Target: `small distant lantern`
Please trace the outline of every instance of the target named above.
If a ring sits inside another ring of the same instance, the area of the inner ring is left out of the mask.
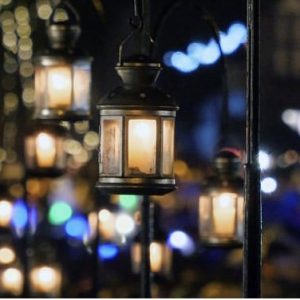
[[[25,138],[25,157],[26,165],[29,175],[34,176],[54,177],[62,175],[65,171],[67,159],[66,154],[64,150],[64,141],[66,137],[66,130],[64,127],[54,124],[38,124],[35,128],[30,131]]]
[[[6,186],[1,184],[0,185],[0,228],[6,228],[10,226],[13,215],[13,202],[12,198],[9,194]]]
[[[0,293],[6,295],[10,295],[19,296],[22,294],[24,282],[24,276],[22,272],[19,268],[14,267],[10,267],[0,271]]]
[[[38,119],[57,120],[76,121],[88,119],[90,111],[91,62],[91,58],[83,55],[75,50],[75,45],[80,35],[81,31],[79,24],[79,17],[77,13],[68,1],[62,1],[54,10],[49,19],[47,31],[51,49],[46,53],[37,57],[35,68],[35,95],[36,105],[34,117]]]
[[[243,180],[239,175],[241,163],[240,159],[233,151],[227,150],[221,150],[215,159],[214,166],[215,166],[216,176],[209,179],[207,184],[204,188],[199,201],[199,223],[201,240],[208,245],[240,246],[243,241],[244,204],[243,185]]]
[[[172,251],[164,241],[154,240],[156,241],[151,242],[150,247],[150,264],[151,272],[156,273],[167,276],[170,274],[172,261]],[[131,253],[132,267],[134,273],[139,273],[141,264],[141,246],[140,242],[134,242],[131,249]]]
[[[59,297],[61,293],[62,281],[62,277],[61,270],[57,266],[51,265],[40,265],[33,268],[30,272],[30,286],[31,292],[35,295],[41,295],[53,297]]]
[[[109,193],[132,194],[165,194],[175,189],[175,182],[173,170],[174,152],[174,140],[175,118],[177,107],[173,100],[154,85],[161,69],[159,64],[144,60],[133,59],[133,63],[129,61],[119,63],[116,69],[123,82],[123,87],[118,88],[105,97],[101,99],[98,106],[100,115],[100,134],[101,138],[99,160],[99,176],[98,187]]]

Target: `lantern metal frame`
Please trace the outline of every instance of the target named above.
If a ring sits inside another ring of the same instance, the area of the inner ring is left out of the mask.
[[[157,77],[161,69],[160,64],[147,61],[140,61],[136,60],[123,62],[115,68],[123,80],[124,86],[115,90],[105,97],[101,99],[97,107],[99,109],[100,121],[100,135],[104,138],[101,134],[102,120],[119,118],[121,123],[121,150],[120,169],[118,173],[113,175],[103,173],[101,149],[99,155],[99,178],[97,186],[103,190],[111,193],[148,194],[154,194],[161,195],[169,192],[175,189],[175,180],[173,171],[168,175],[163,174],[163,120],[169,119],[174,120],[173,135],[174,133],[176,111],[178,108],[172,98],[161,91],[154,85]],[[128,124],[129,120],[142,118],[152,120],[156,120],[156,164],[155,173],[149,174],[133,174],[129,171],[128,164]],[[103,144],[103,139],[100,144],[100,150]]]
[[[89,69],[88,72],[91,73],[91,67],[92,57],[82,54],[79,50],[74,48],[82,30],[79,25],[79,16],[69,1],[63,1],[58,5],[57,5],[49,19],[47,26],[47,31],[50,47],[51,48],[44,53],[42,53],[35,58],[35,62],[36,72],[39,68],[64,67],[69,68],[70,72],[71,92],[68,108],[62,107],[49,107],[49,99],[47,99],[45,93],[38,96],[42,99],[36,99],[37,103],[35,108],[34,119],[45,120],[68,121],[73,121],[71,122],[86,120],[90,119],[90,102],[91,76],[89,76],[89,85],[86,89],[87,93],[86,98],[87,109],[76,108],[75,101],[75,97],[74,88],[75,74],[74,67],[86,65],[84,66]],[[68,15],[68,20],[55,20],[55,14],[57,9],[64,9]]]

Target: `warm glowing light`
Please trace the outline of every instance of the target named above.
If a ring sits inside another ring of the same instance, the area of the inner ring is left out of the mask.
[[[5,227],[9,225],[12,218],[13,211],[13,207],[12,203],[6,200],[1,200],[0,203],[0,226]]]
[[[55,294],[58,292],[56,291],[60,289],[61,280],[61,276],[59,271],[54,268],[46,266],[43,266],[39,267],[33,268],[30,274],[30,279],[32,287],[32,288],[35,292],[46,293],[51,293],[55,292]]]
[[[16,255],[13,249],[9,247],[3,247],[1,248],[0,249],[0,264],[9,264],[13,262],[16,258]]]
[[[115,228],[118,233],[122,235],[129,235],[133,233],[135,229],[135,224],[133,218],[129,215],[123,214],[119,214],[116,219]]]
[[[54,68],[49,68],[48,75],[49,102],[49,107],[54,108],[66,108],[71,105],[72,89],[71,71],[69,67],[52,67]]]
[[[156,134],[157,136],[156,120],[140,119],[133,119],[129,120],[128,129],[128,166],[130,173],[135,174],[152,174],[156,172]]]
[[[98,214],[99,224],[99,231],[102,238],[106,240],[112,240],[115,235],[115,214],[111,213],[109,210],[105,209],[101,209]]]
[[[235,225],[236,207],[235,208],[237,194],[223,193],[213,198],[213,219],[214,223],[215,231],[217,235],[226,236],[230,236],[234,234],[235,229]]]
[[[7,268],[2,274],[1,279],[1,283],[3,290],[11,293],[15,295],[20,295],[22,291],[24,278],[20,270],[19,270],[15,268]]]
[[[163,245],[160,245],[162,244],[156,242],[152,242],[150,245],[150,258],[151,268],[152,272],[158,272],[161,270],[163,262],[163,254],[164,256],[163,249]]]
[[[100,222],[107,222],[111,220],[112,214],[109,210],[105,209],[103,209],[99,211],[98,216]]]
[[[277,182],[274,178],[270,177],[265,177],[261,182],[261,188],[262,192],[267,193],[273,193],[277,188]]]
[[[151,271],[155,273],[165,273],[165,274],[169,273],[171,265],[172,253],[170,248],[163,243],[159,242],[152,242],[150,245],[150,263]],[[141,245],[140,243],[136,243],[132,245],[131,253],[133,270],[136,274],[140,271],[141,257]]]
[[[37,162],[40,168],[41,167],[51,167],[54,165],[56,153],[55,141],[53,137],[50,135],[46,133],[40,133],[36,138],[36,148]]]

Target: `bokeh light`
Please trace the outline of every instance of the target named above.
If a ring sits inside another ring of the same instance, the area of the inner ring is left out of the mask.
[[[173,232],[169,235],[167,242],[170,247],[180,250],[183,255],[190,255],[194,252],[195,248],[194,242],[188,234],[182,231],[178,230]]]
[[[52,204],[49,210],[48,217],[49,222],[54,225],[60,225],[64,223],[71,218],[72,214],[72,210],[71,206],[67,203],[62,201],[57,201]]]
[[[108,243],[104,244],[102,244],[98,246],[98,254],[100,259],[103,260],[110,260],[114,258],[118,255],[119,251],[118,247],[114,244]]]
[[[88,235],[89,230],[89,226],[87,221],[86,218],[80,215],[76,215],[69,219],[65,225],[65,230],[67,234],[71,237],[79,239],[83,239],[84,236]]]
[[[275,179],[271,177],[265,177],[261,182],[261,189],[263,193],[269,194],[275,192],[277,188],[277,183],[276,179]]]

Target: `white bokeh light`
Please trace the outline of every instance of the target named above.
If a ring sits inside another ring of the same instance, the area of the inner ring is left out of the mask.
[[[261,188],[262,192],[269,194],[269,193],[273,193],[277,188],[277,182],[274,178],[270,177],[265,177],[261,182]]]
[[[261,150],[260,149],[258,158],[260,167],[261,170],[266,170],[270,168],[271,166],[271,156],[266,152]]]
[[[133,219],[130,215],[124,214],[119,214],[116,219],[115,228],[118,234],[125,235],[125,236],[130,235],[134,232],[135,228],[135,224]]]

